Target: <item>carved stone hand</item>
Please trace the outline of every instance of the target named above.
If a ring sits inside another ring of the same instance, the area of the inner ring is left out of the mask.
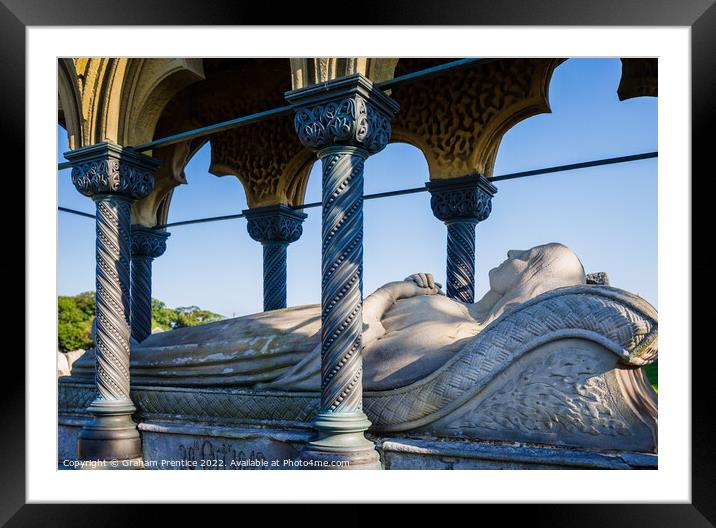
[[[404,279],[405,281],[414,283],[421,288],[425,288],[436,291],[430,293],[435,293],[442,294],[441,290],[442,286],[441,284],[435,282],[433,275],[429,273],[417,273],[409,276]]]

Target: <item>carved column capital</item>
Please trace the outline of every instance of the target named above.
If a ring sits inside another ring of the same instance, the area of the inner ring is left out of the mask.
[[[439,219],[445,222],[456,220],[471,220],[479,222],[488,218],[492,208],[491,200],[497,191],[496,187],[485,177],[481,175],[470,175],[465,177],[442,180],[433,180],[426,184],[431,195],[431,207],[434,215]]]
[[[282,204],[244,210],[244,214],[247,219],[247,230],[252,239],[263,244],[263,271],[264,311],[286,308],[287,304],[287,245],[299,239],[302,233],[302,224],[307,215]]]
[[[139,343],[151,334],[152,308],[152,261],[163,254],[166,249],[166,241],[170,235],[170,233],[141,225],[135,224],[131,226],[130,252],[131,256],[131,335]]]
[[[274,242],[292,243],[299,239],[302,234],[302,224],[307,215],[282,204],[243,210],[247,223],[247,230],[252,239],[261,243]]]
[[[144,198],[150,193],[154,186],[154,173],[159,165],[159,161],[126,148],[110,143],[104,142],[68,152],[63,155],[72,165],[71,179],[74,185],[81,194],[90,197],[102,194],[122,196],[132,200]]]
[[[365,149],[370,155],[378,152],[386,146],[391,136],[391,119],[399,108],[398,103],[373,86],[372,82],[359,73],[336,80],[285,93],[287,101],[298,106],[294,119],[294,126],[301,143],[308,148],[315,150],[338,146],[351,146]]]
[[[131,257],[146,257],[154,259],[162,255],[166,249],[166,241],[169,237],[170,233],[156,229],[137,224],[131,225]]]
[[[491,200],[498,189],[483,176],[478,174],[452,179],[434,180],[426,184],[431,194],[431,207],[434,215],[447,224],[447,249],[446,292],[448,297],[467,303],[474,303],[475,245],[475,225],[489,217],[492,206]]]

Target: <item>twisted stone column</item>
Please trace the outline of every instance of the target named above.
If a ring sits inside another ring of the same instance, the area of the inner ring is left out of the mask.
[[[66,153],[65,157],[72,163],[72,181],[79,192],[93,199],[96,204],[96,369],[95,380],[97,396],[88,409],[94,419],[81,429],[78,441],[78,459],[83,460],[111,460],[140,461],[142,455],[140,437],[131,416],[135,409],[130,398],[129,354],[130,328],[130,219],[132,202],[149,194],[154,184],[154,172],[159,164],[156,160],[110,143],[101,143]],[[119,467],[137,467],[136,464],[126,466],[120,463]]]
[[[167,232],[141,225],[131,225],[131,335],[139,343],[151,334],[152,308],[151,304],[152,294],[152,263],[154,259],[162,255],[166,249],[166,239],[171,235]]]
[[[362,360],[361,356],[363,235],[363,171],[365,158],[385,148],[391,134],[390,121],[399,106],[363,76],[358,74],[287,93],[287,101],[298,105],[294,125],[299,138],[305,146],[316,151],[323,167],[322,187],[323,201],[322,224],[322,315],[321,346],[322,378],[320,411],[313,424],[318,436],[301,452],[304,460],[327,469],[340,469],[346,466],[326,466],[336,462],[347,463],[349,469],[380,469],[380,460],[374,446],[364,435],[370,424],[362,409]]]
[[[427,183],[431,196],[431,207],[434,215],[447,224],[447,263],[446,292],[448,297],[467,303],[474,303],[475,249],[475,228],[478,223],[488,218],[492,208],[491,200],[498,189],[482,175],[473,175],[459,178],[433,181]]]
[[[282,204],[245,210],[244,213],[248,221],[247,230],[252,239],[262,243],[263,247],[263,277],[264,311],[286,308],[287,304],[287,248],[289,244],[299,239],[302,233],[302,223],[307,215]]]

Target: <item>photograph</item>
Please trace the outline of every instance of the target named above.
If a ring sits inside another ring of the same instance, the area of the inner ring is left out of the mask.
[[[75,58],[58,59],[58,469],[370,469],[374,470],[567,469],[658,469],[657,136],[658,58]]]

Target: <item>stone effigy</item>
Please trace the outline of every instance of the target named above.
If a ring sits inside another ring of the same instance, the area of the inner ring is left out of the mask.
[[[509,251],[507,260],[489,272],[490,289],[477,303],[465,303],[446,298],[430,274],[419,274],[383,286],[364,300],[364,391],[363,408],[372,423],[371,433],[385,436],[406,435],[433,438],[507,442],[650,453],[657,452],[657,398],[640,367],[657,360],[657,311],[640,297],[612,287],[588,284],[581,262],[571,250],[560,244],[547,244],[524,251]],[[237,318],[153,335],[133,346],[131,359],[132,395],[141,416],[218,423],[308,423],[317,412],[320,387],[320,307],[303,306]],[[89,352],[76,362],[60,403],[77,395],[76,387],[93,376],[93,356]]]

